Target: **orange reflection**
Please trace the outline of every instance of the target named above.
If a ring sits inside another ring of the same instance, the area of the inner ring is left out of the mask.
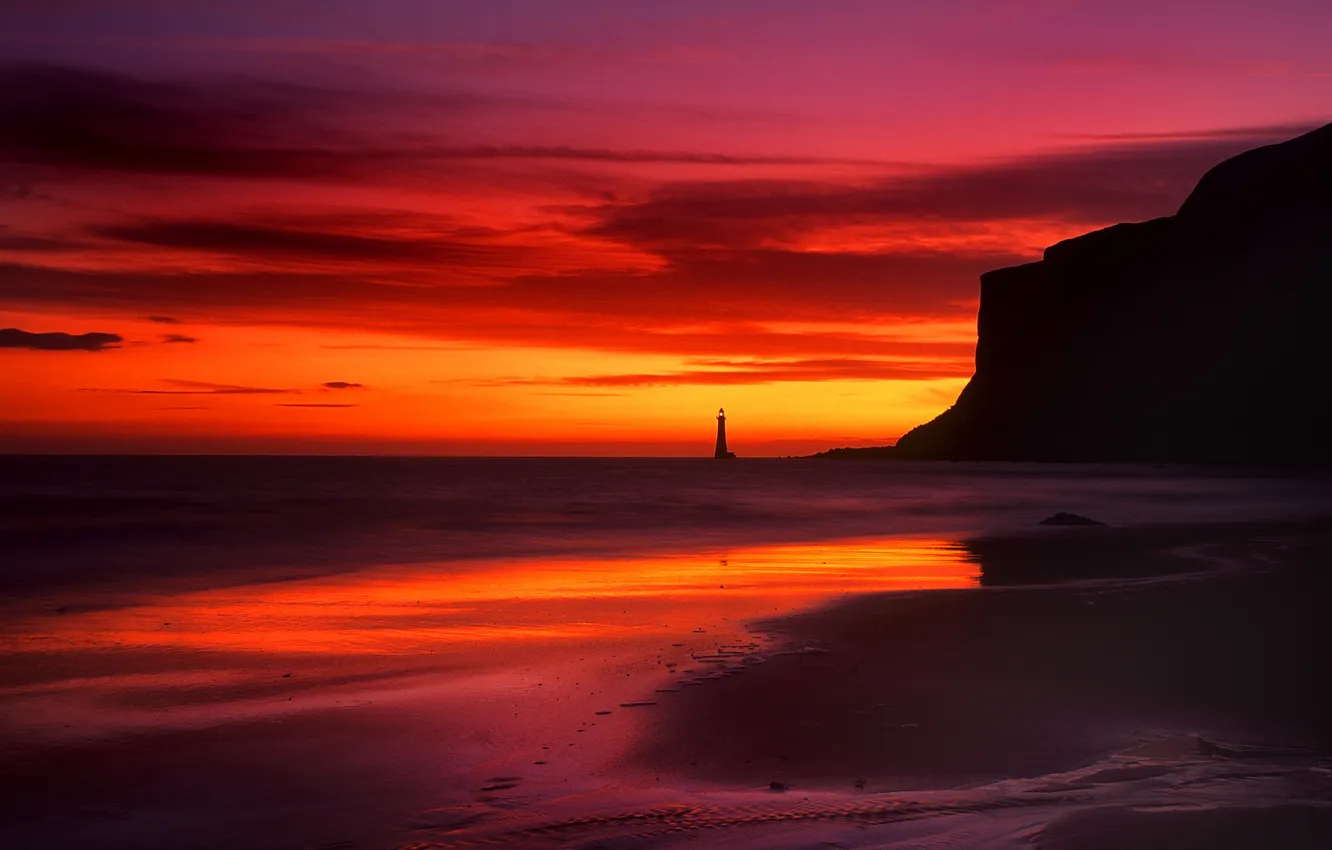
[[[126,608],[31,619],[8,631],[9,647],[50,650],[180,648],[226,652],[373,654],[444,653],[485,643],[499,645],[586,639],[602,640],[686,632],[705,621],[738,621],[796,610],[836,595],[855,592],[975,586],[976,566],[963,560],[959,547],[946,541],[895,538],[759,547],[712,557],[695,554],[597,560],[518,559],[493,562],[389,567],[305,580],[210,590],[149,601]]]

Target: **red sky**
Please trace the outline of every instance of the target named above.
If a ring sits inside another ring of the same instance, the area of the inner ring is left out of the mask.
[[[885,443],[949,405],[971,372],[979,272],[1036,258],[1044,245],[1103,225],[1172,213],[1207,167],[1234,153],[1327,122],[1332,100],[1332,6],[1323,2],[846,2],[477,2],[277,0],[211,3],[0,0],[0,329],[0,387],[0,451],[292,451],[524,454],[707,454],[716,407],[727,406],[732,447],[742,455],[801,453],[837,445]]]

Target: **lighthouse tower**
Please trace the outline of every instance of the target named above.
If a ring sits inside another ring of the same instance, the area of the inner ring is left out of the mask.
[[[717,431],[716,446],[714,454],[715,459],[735,458],[735,454],[727,450],[726,427],[726,420],[724,409],[719,409],[717,420]]]

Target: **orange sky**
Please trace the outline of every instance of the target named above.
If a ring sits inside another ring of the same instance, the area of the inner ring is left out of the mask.
[[[1172,213],[1202,171],[1226,156],[1325,120],[1332,72],[1324,57],[1332,16],[1323,5],[1280,0],[1255,13],[1227,3],[1119,4],[1114,15],[1059,2],[837,3],[815,14],[805,4],[465,3],[198,3],[131,2],[116,15],[92,1],[9,10],[0,70],[0,323],[0,389],[0,451],[272,451],[524,454],[708,454],[716,407],[728,408],[732,449],[749,456],[888,442],[950,405],[971,372],[979,272],[1037,258],[1044,245],[1108,223]]]

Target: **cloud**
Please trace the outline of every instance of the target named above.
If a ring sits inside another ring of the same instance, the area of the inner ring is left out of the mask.
[[[185,309],[210,321],[238,321],[375,330],[482,344],[526,344],[599,348],[608,350],[720,355],[789,353],[892,354],[907,346],[857,333],[769,331],[763,323],[781,319],[803,322],[876,322],[886,317],[937,314],[968,321],[972,309],[948,305],[976,297],[979,273],[1020,258],[986,257],[805,254],[781,251],[702,255],[657,274],[596,273],[530,276],[499,286],[396,285],[361,275],[268,273],[78,271],[0,264],[0,301],[39,307],[54,306],[122,310],[148,304]]]
[[[431,345],[423,344],[417,345],[406,343],[402,344],[333,344],[321,345],[320,348],[331,350],[375,350],[416,351],[452,351],[467,350],[470,346],[437,344]]]
[[[182,324],[183,322],[179,319],[169,316],[152,315],[145,317],[147,321],[162,324]]]
[[[197,338],[191,336],[179,334],[164,334],[161,338],[162,342],[168,344],[193,344],[198,342]]]
[[[1286,139],[1301,135],[1321,126],[1321,122],[1312,121],[1303,123],[1283,125],[1264,125],[1240,127],[1154,132],[1096,133],[1054,133],[1053,138],[1100,142],[1185,141],[1215,139],[1243,139],[1249,141]]]
[[[213,78],[158,83],[98,72],[0,66],[0,160],[41,173],[170,173],[184,189],[204,177],[372,180],[404,166],[445,182],[481,169],[505,176],[517,210],[513,219],[453,220],[432,209],[387,213],[381,208],[312,213],[298,190],[289,204],[175,213],[164,207],[69,225],[67,257],[54,247],[58,235],[42,234],[43,252],[0,266],[0,306],[39,311],[114,311],[174,325],[173,313],[198,321],[368,330],[420,338],[419,348],[522,345],[678,355],[799,360],[900,357],[922,345],[863,332],[913,319],[970,321],[982,272],[1032,259],[1048,244],[1098,226],[1173,213],[1205,170],[1230,155],[1293,132],[1291,126],[1217,128],[1160,135],[1080,139],[1091,144],[966,165],[822,169],[826,176],[796,180],[746,179],[734,169],[718,180],[671,180],[662,175],[702,171],[627,167],[655,163],[738,166],[818,165],[822,159],[586,147],[442,144],[439,138],[400,138],[367,117],[402,107],[358,93]],[[580,163],[621,164],[609,185],[577,172]],[[477,108],[463,100],[445,108]]]
[[[75,351],[98,352],[119,346],[125,340],[119,335],[110,333],[94,332],[79,334],[71,334],[59,332],[33,333],[14,328],[0,329],[0,348],[23,349],[43,351]]]
[[[91,389],[87,391],[143,395],[255,395],[300,394],[301,390],[285,388],[271,388],[187,380],[175,380],[165,379],[160,382],[169,385],[170,389]]]
[[[323,384],[324,388],[336,390],[357,389],[361,389],[365,387],[361,383],[342,381],[330,381]]]
[[[714,64],[727,55],[715,48],[692,45],[612,46],[586,44],[544,44],[525,41],[477,41],[473,42],[327,37],[163,34],[143,35],[81,32],[70,42],[84,49],[89,45],[137,50],[176,50],[196,55],[201,52],[248,53],[276,56],[281,55],[353,57],[421,57],[463,63],[474,67],[548,69],[556,67],[601,68],[631,64],[662,65],[689,65]],[[0,9],[14,18],[68,17],[71,8],[107,6],[94,0],[50,0],[40,8],[25,0],[0,0]],[[158,17],[178,10],[176,3],[137,0],[136,7],[156,6]],[[235,14],[236,2],[224,4],[227,14]],[[44,34],[46,43],[64,43],[61,39]]]
[[[743,166],[857,164],[898,171],[922,166],[816,156],[743,154],[731,152],[596,148],[559,145],[443,145],[438,138],[398,135],[382,117],[433,109],[447,116],[466,110],[495,107],[504,98],[471,94],[410,95],[383,91],[338,90],[276,81],[214,76],[155,81],[101,71],[29,64],[0,65],[0,162],[69,171],[144,173],[270,179],[338,179],[438,167],[448,161],[514,160],[634,164],[677,164]],[[1051,201],[1048,189],[1070,175],[1091,177],[1102,202],[1143,189],[1096,178],[1126,165],[1110,150],[1059,157],[1039,156],[960,169],[926,169],[920,179],[851,188],[849,192],[815,184],[769,187],[800,212],[918,210],[937,188],[941,202],[975,207],[983,196],[994,202],[1039,195],[1038,207]],[[1223,143],[1224,150],[1235,153],[1251,140],[1281,138],[1302,127],[1285,126],[1229,128],[1123,138],[1103,137],[1102,141]],[[643,214],[688,204],[692,195],[673,188]],[[1086,178],[1075,182],[1066,198],[1076,206],[1090,187]],[[762,187],[750,202],[774,206]],[[741,205],[734,188],[718,187]],[[1129,158],[1152,153],[1136,149]],[[1210,163],[1219,158],[1208,148]]]
[[[25,252],[68,252],[81,247],[69,240],[19,234],[11,234],[0,232],[0,251]]]
[[[895,165],[887,161],[838,158],[834,157],[741,155],[696,151],[680,151],[624,150],[562,146],[508,146],[489,145],[464,147],[424,147],[414,151],[423,159],[445,160],[449,159],[472,160],[502,159],[523,160],[556,160],[613,163],[722,165],[740,166],[751,165],[860,165],[880,168]]]
[[[1180,45],[1174,45],[1169,52],[1135,51],[1099,52],[1082,50],[1075,54],[1051,54],[1041,63],[1054,70],[1065,73],[1106,73],[1120,75],[1135,73],[1147,73],[1158,77],[1163,74],[1198,73],[1269,77],[1309,77],[1318,78],[1332,76],[1332,66],[1325,65],[1315,66],[1302,65],[1291,61],[1227,56],[1214,56],[1178,49]]]
[[[480,267],[499,263],[502,255],[514,255],[514,248],[496,249],[475,240],[490,234],[473,233],[473,241],[455,241],[430,237],[392,238],[361,235],[344,229],[318,230],[296,226],[190,219],[140,221],[93,227],[92,232],[99,236],[148,246],[191,249],[253,257],[299,257],[354,261],[374,261],[397,265],[407,260],[421,260],[436,263],[464,263]]]
[[[162,382],[181,389],[172,392],[178,394],[187,393],[198,394],[243,395],[289,394],[302,392],[295,389],[270,388],[187,380],[165,380]]]
[[[1280,140],[1306,128],[1282,125],[1173,134],[1160,138],[1136,138],[962,166],[927,167],[866,182],[732,180],[673,184],[663,187],[642,203],[584,208],[581,212],[598,220],[588,232],[668,252],[714,247],[734,248],[796,239],[809,229],[892,222],[915,224],[920,231],[946,224],[1024,220],[1049,220],[1091,225],[1150,218],[1175,212],[1206,169],[1259,143]]]
[[[73,171],[294,180],[342,180],[438,165],[448,161],[522,160],[721,165],[807,165],[842,161],[828,157],[743,155],[701,151],[622,150],[553,145],[450,145],[433,138],[368,128],[391,124],[375,117],[402,111],[438,112],[446,116],[479,109],[526,107],[552,108],[550,101],[526,103],[509,96],[454,92],[430,95],[325,88],[268,80],[218,76],[157,81],[103,71],[24,63],[0,65],[0,162]]]
[[[359,407],[359,404],[337,403],[281,403],[274,406],[280,407],[295,408],[348,408]]]
[[[569,316],[585,325],[575,332],[590,336],[588,322],[626,323],[646,329],[703,323],[739,323],[783,320],[845,322],[869,321],[891,316],[960,315],[956,304],[976,297],[981,272],[1022,261],[1018,255],[913,253],[810,252],[760,248],[731,250],[720,248],[670,254],[670,266],[652,275],[594,271],[556,276],[524,276],[503,287],[454,293],[455,304],[473,302],[511,310],[524,309]]]
[[[970,359],[918,359],[874,360],[845,358],[841,359],[765,360],[695,360],[687,364],[696,368],[660,373],[635,373],[576,376],[554,379],[502,379],[488,383],[506,386],[523,385],[589,387],[630,387],[653,386],[763,384],[783,382],[818,382],[834,380],[926,380],[947,377],[969,377],[972,373]]]
[[[15,164],[95,171],[285,178],[334,175],[345,169],[329,145],[339,134],[329,133],[320,147],[309,144],[316,136],[309,118],[337,97],[314,89],[297,90],[289,86],[216,81],[189,84],[149,82],[118,74],[38,65],[0,65],[0,160]]]

